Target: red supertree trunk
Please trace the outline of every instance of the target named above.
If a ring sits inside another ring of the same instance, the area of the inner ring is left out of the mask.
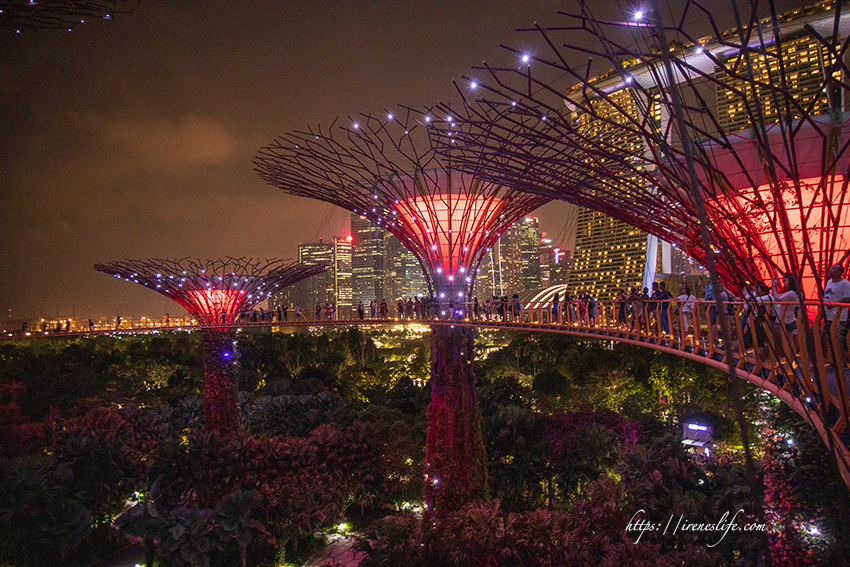
[[[431,333],[431,371],[432,397],[428,410],[426,459],[424,475],[424,499],[426,507],[426,519],[436,513],[441,517],[473,500],[485,498],[487,494],[486,458],[475,390],[475,380],[472,363],[474,342],[473,328],[433,325]]]
[[[205,428],[221,435],[227,435],[239,430],[239,420],[237,398],[237,389],[234,369],[235,359],[234,341],[236,332],[222,329],[210,329],[204,332],[204,345],[203,349],[205,382],[204,395]]]

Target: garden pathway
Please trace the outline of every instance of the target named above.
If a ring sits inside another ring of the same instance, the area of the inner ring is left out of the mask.
[[[356,567],[365,554],[356,551],[352,548],[355,542],[355,534],[337,535],[330,536],[330,543],[311,557],[302,567],[322,567],[331,565],[335,566]]]

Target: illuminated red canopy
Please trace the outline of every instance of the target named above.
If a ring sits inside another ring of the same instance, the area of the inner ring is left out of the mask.
[[[472,172],[462,173],[445,166],[432,147],[432,132],[438,123],[450,129],[455,123],[450,115],[439,117],[408,110],[404,115],[389,116],[386,120],[365,116],[345,127],[332,126],[327,130],[290,133],[263,149],[255,160],[255,169],[267,182],[289,193],[330,202],[363,216],[392,233],[418,258],[433,291],[444,290],[463,295],[471,289],[477,267],[487,250],[509,226],[549,200],[545,197],[530,195],[497,183],[483,180]]]
[[[840,172],[848,171],[848,158],[836,152],[847,142],[848,121],[838,125],[831,125],[828,116],[817,116],[806,122],[791,124],[796,130],[793,138],[783,137],[778,124],[767,127],[767,138],[756,142],[749,132],[728,135],[725,148],[715,143],[700,146],[705,153],[698,158],[700,179],[704,189],[707,214],[712,220],[717,235],[751,264],[748,271],[765,281],[785,271],[801,276],[806,297],[819,296],[818,281],[823,282],[828,267],[843,260],[850,245],[850,194],[847,190],[848,178]],[[769,160],[765,147],[771,148]]]
[[[240,312],[252,309],[278,291],[300,280],[325,270],[325,266],[310,266],[283,260],[228,259],[196,261],[160,259],[126,260],[95,265],[96,270],[148,287],[174,300],[182,306],[202,325],[228,325],[233,323]]]
[[[464,280],[469,272],[477,267],[482,252],[498,238],[498,233],[491,233],[491,227],[498,227],[506,204],[492,184],[475,181],[472,176],[455,173],[450,176],[444,172],[440,172],[427,181],[420,175],[393,178],[390,182],[396,191],[411,196],[395,201],[392,212],[397,224],[402,226],[412,249],[419,250],[436,281],[446,281],[450,283]],[[413,189],[429,182],[434,185],[429,192],[421,193]],[[474,186],[477,190],[472,192],[467,189]]]

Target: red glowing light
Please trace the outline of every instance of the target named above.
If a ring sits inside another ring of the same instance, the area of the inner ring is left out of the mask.
[[[847,122],[837,129],[831,124],[829,115],[822,115],[803,122],[796,122],[793,138],[788,139],[784,129],[777,124],[766,127],[766,139],[755,139],[750,130],[728,135],[728,144],[704,144],[705,155],[698,171],[705,193],[707,212],[713,223],[714,240],[727,245],[734,256],[731,262],[750,279],[767,281],[781,273],[790,272],[800,277],[807,298],[816,298],[829,266],[840,261],[850,245],[850,193],[847,189],[848,180],[840,173],[848,169],[848,156],[836,155],[836,149],[847,143]]]
[[[798,262],[805,257],[805,246],[811,246],[813,258],[825,258],[832,250],[846,250],[850,244],[850,206],[836,207],[836,202],[827,202],[823,195],[842,195],[844,180],[840,174],[831,179],[816,177],[804,179],[799,182],[799,199],[796,187],[790,181],[783,184],[764,184],[755,189],[749,188],[738,189],[736,193],[716,201],[722,209],[739,211],[737,224],[723,222],[733,241],[739,241],[741,246],[750,246],[754,237],[759,251],[751,255],[758,272],[767,280],[779,271],[790,271],[790,257],[795,257]],[[800,274],[806,297],[818,297],[816,279],[823,279],[827,266],[804,265]],[[783,213],[787,219],[787,229],[783,229],[781,217]],[[785,236],[786,230],[790,239]]]
[[[441,270],[447,278],[469,271],[477,258],[479,251],[499,236],[490,232],[491,228],[499,225],[499,218],[506,205],[506,201],[492,194],[482,195],[474,193],[453,192],[448,188],[441,188],[443,192],[400,200],[395,205],[400,221],[408,227],[413,241],[423,252],[432,268]],[[413,179],[409,177],[397,181],[405,186],[405,194],[416,194]],[[461,176],[455,174],[453,183],[462,186]]]
[[[353,238],[350,234],[349,236],[346,237],[346,241],[348,242],[352,242]]]
[[[188,291],[187,295],[196,309],[189,309],[196,317],[210,319],[205,323],[221,323],[228,324],[233,323],[234,317],[238,312],[245,297],[243,291],[235,289],[209,289]]]

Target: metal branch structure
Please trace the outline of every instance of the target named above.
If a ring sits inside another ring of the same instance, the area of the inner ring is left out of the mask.
[[[392,233],[418,258],[435,299],[450,306],[469,300],[477,269],[486,251],[505,229],[550,199],[525,193],[476,177],[475,171],[459,172],[446,166],[447,161],[434,152],[430,130],[432,123],[443,122],[451,128],[452,116],[435,117],[426,112],[407,108],[381,119],[367,114],[330,127],[287,134],[261,150],[254,163],[256,172],[268,183],[291,194],[329,202],[363,216]],[[425,497],[428,513],[445,513],[486,494],[486,471],[472,364],[474,339],[471,328],[434,325],[431,335],[431,370],[432,400],[428,410]],[[446,316],[455,317],[453,307]]]
[[[482,178],[601,211],[681,246],[687,253],[715,269],[728,286],[743,293],[756,284],[789,272],[800,278],[805,296],[823,298],[827,268],[847,261],[850,254],[850,115],[846,114],[850,72],[846,64],[850,21],[847,2],[822,2],[786,15],[764,10],[765,4],[730,2],[728,11],[693,0],[658,6],[648,12],[604,20],[593,15],[594,3],[578,0],[575,12],[562,12],[557,26],[526,29],[542,41],[543,52],[530,54],[508,47],[522,63],[517,67],[478,66],[466,81],[477,86],[477,99],[464,101],[462,110],[443,103],[438,112],[451,112],[460,132],[440,126],[438,149],[456,170],[475,171]],[[784,377],[778,378],[801,402],[841,461],[847,452],[836,435],[845,432],[850,409],[839,357],[833,358],[839,377],[823,365],[829,351],[838,352],[834,324],[831,339],[806,341],[811,316],[817,332],[825,309],[807,312],[801,298],[798,321],[799,344],[771,328],[776,359],[785,362]],[[483,173],[480,154],[494,156]],[[850,486],[850,466],[838,462]]]
[[[274,259],[259,260],[228,257],[214,260],[158,259],[125,260],[95,264],[96,270],[149,288],[173,300],[185,308],[198,322],[202,329],[204,340],[204,363],[205,377],[204,406],[207,429],[225,434],[239,429],[236,382],[234,376],[235,355],[234,351],[235,325],[240,312],[250,310],[276,292],[298,281],[324,271],[327,267]]]
[[[453,166],[501,183],[524,183],[527,190],[602,211],[679,245],[701,259],[695,198],[691,195],[683,139],[689,139],[719,267],[728,283],[739,286],[791,271],[803,279],[808,295],[822,291],[822,275],[830,265],[846,261],[850,252],[850,193],[846,192],[849,142],[843,103],[848,87],[844,57],[850,16],[826,3],[805,12],[760,19],[749,13],[740,27],[708,39],[690,31],[684,22],[696,12],[703,18],[702,30],[722,30],[698,0],[687,0],[664,29],[672,39],[662,51],[653,25],[647,21],[600,22],[581,1],[582,13],[565,14],[568,26],[534,29],[554,51],[552,57],[534,56],[523,68],[477,68],[489,75],[489,82],[476,79],[483,96],[461,110],[442,105],[465,129],[442,143],[453,158]],[[501,154],[502,165],[482,174],[480,152]],[[684,125],[672,120],[674,92],[683,99]],[[589,59],[593,62],[572,66],[569,61]]]
[[[111,19],[116,13],[130,13],[128,0],[0,0],[0,29],[19,33],[23,30],[30,29],[57,29],[69,31],[78,25],[92,19]]]

